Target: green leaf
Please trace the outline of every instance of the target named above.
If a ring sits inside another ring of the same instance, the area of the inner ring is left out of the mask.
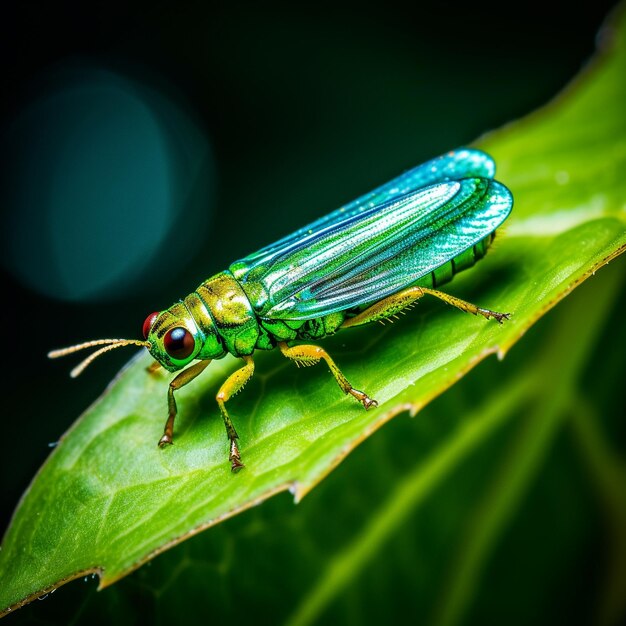
[[[201,377],[177,394],[179,412],[173,448],[157,449],[165,414],[168,377],[147,375],[148,356],[135,359],[62,439],[22,499],[0,551],[0,608],[13,609],[77,577],[96,571],[105,587],[171,546],[283,490],[290,490],[298,502],[361,442],[400,412],[416,413],[492,352],[502,355],[551,307],[626,247],[626,131],[621,103],[626,101],[626,20],[622,18],[605,53],[558,99],[542,111],[485,138],[477,144],[492,154],[499,166],[497,178],[509,186],[515,197],[514,211],[491,253],[476,267],[457,278],[449,291],[482,305],[515,313],[511,321],[502,327],[460,313],[437,302],[424,302],[398,324],[343,332],[323,343],[351,381],[381,402],[377,410],[366,412],[342,396],[324,367],[297,370],[277,354],[259,354],[255,379],[229,404],[239,435],[246,470],[232,476],[227,459],[227,443],[214,398],[219,385],[237,366],[233,358],[213,363]],[[413,505],[437,488],[460,460],[493,432],[506,415],[501,406],[527,397],[536,380],[531,378],[498,391],[456,431],[396,487],[385,513],[372,519],[361,537],[334,558],[328,577],[314,587],[293,615],[294,622],[307,622],[319,615]],[[500,475],[504,486],[486,494],[475,515],[475,531],[483,535],[470,551],[459,551],[456,572],[435,613],[441,623],[453,623],[466,608],[474,580],[496,536],[509,518],[556,430],[561,411],[578,376],[604,308],[589,301],[589,326],[583,330],[555,392],[534,412],[528,430],[511,451],[510,468]],[[555,371],[576,333],[568,325],[538,372]],[[600,444],[587,451],[593,467],[606,467],[597,461]],[[582,411],[578,427],[589,423]]]

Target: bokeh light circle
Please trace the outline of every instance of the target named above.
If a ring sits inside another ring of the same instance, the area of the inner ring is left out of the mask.
[[[3,264],[23,284],[47,296],[70,301],[111,300],[149,288],[163,272],[171,271],[197,248],[205,232],[214,177],[209,142],[179,99],[109,71],[86,68],[57,70],[42,83],[36,95],[3,133],[3,149],[8,165],[4,171],[3,200]],[[174,226],[182,221],[187,225],[185,242],[173,240]]]

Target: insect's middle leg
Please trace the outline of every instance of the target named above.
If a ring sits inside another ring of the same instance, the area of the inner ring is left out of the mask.
[[[308,365],[312,365],[318,363],[322,358],[326,362],[339,386],[345,394],[349,394],[362,403],[366,409],[379,406],[377,401],[371,398],[363,392],[353,388],[349,382],[325,350],[317,346],[311,345],[300,345],[289,347],[286,342],[279,342],[278,345],[283,355],[299,364]]]
[[[483,316],[487,319],[495,319],[500,323],[509,318],[510,313],[502,313],[483,308],[440,291],[423,287],[413,286],[387,297],[369,307],[354,317],[347,319],[340,327],[345,328],[356,326],[375,321],[383,321],[393,316],[411,305],[425,294],[432,295],[465,312]]]
[[[173,431],[174,423],[177,412],[176,402],[174,396],[174,392],[196,378],[209,364],[211,360],[203,360],[184,370],[173,379],[170,383],[168,391],[168,416],[164,430],[164,433],[158,443],[159,447],[164,447],[165,445],[173,443]]]
[[[225,426],[230,443],[230,448],[229,459],[231,462],[231,471],[236,472],[245,466],[241,461],[240,455],[237,444],[238,435],[226,410],[225,403],[234,395],[240,391],[253,375],[254,371],[254,363],[251,356],[242,356],[245,363],[243,367],[231,374],[223,384],[217,394],[216,398]]]

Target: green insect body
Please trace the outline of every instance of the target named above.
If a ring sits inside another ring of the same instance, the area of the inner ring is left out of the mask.
[[[452,279],[457,272],[469,268],[486,254],[498,228],[512,209],[512,197],[507,188],[493,179],[495,167],[491,157],[477,150],[461,149],[425,163],[317,221],[239,261],[203,282],[195,291],[166,310],[148,315],[143,326],[144,340],[98,340],[51,352],[50,357],[64,356],[87,347],[103,346],[72,370],[75,377],[101,353],[129,344],[146,346],[158,364],[171,372],[181,371],[170,383],[168,394],[168,418],[159,445],[172,444],[176,412],[175,391],[198,376],[211,361],[230,353],[245,363],[224,382],[216,397],[230,443],[230,461],[233,472],[243,467],[237,442],[238,436],[226,408],[226,402],[245,385],[254,372],[253,353],[278,347],[286,357],[306,365],[325,360],[341,389],[362,403],[366,410],[378,404],[364,392],[354,389],[325,350],[315,345],[291,343],[317,341],[342,329],[392,317],[428,293],[462,310],[501,322],[509,315],[485,309],[438,291],[438,287]]]

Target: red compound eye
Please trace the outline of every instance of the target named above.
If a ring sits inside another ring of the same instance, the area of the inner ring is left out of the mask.
[[[142,330],[144,339],[147,339],[152,326],[156,320],[160,312],[153,312],[146,318],[143,324]]]
[[[182,327],[177,327],[168,331],[164,337],[163,341],[165,349],[169,356],[178,360],[183,360],[190,356],[193,351],[195,346],[195,342],[191,333]]]

